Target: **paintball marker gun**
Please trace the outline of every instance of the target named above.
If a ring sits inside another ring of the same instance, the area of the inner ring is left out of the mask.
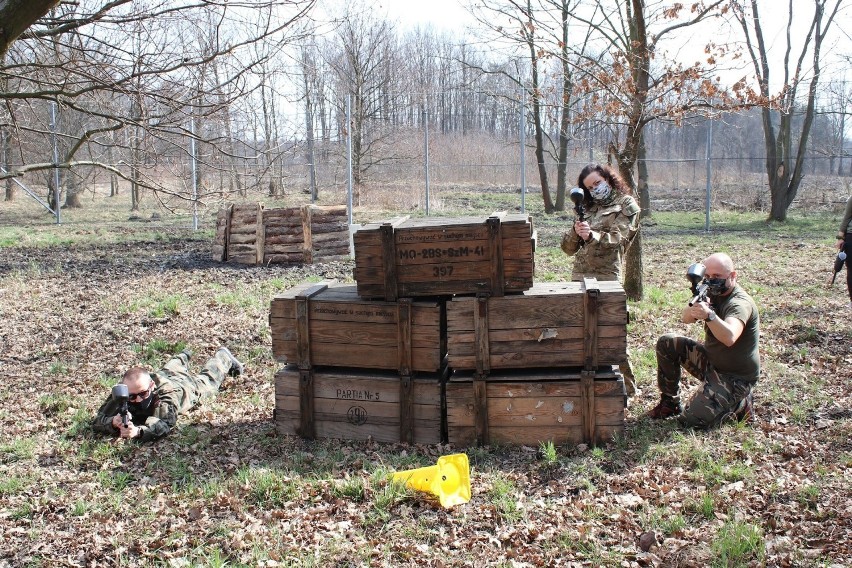
[[[835,259],[833,270],[833,274],[831,279],[830,286],[833,286],[837,275],[842,269],[847,257],[846,251],[841,250],[837,255]]]
[[[585,220],[584,216],[585,212],[583,204],[585,198],[585,194],[583,190],[579,187],[575,187],[570,190],[569,196],[571,200],[574,204],[574,208],[580,222],[586,221]]]
[[[120,408],[119,412],[122,417],[122,424],[126,427],[128,423],[128,407],[129,393],[127,385],[123,384],[118,384],[112,387],[112,398],[120,403]]]
[[[706,268],[704,264],[700,263],[694,263],[688,267],[687,273],[687,277],[691,283],[691,290],[693,294],[693,298],[689,301],[688,305],[692,306],[697,303],[706,302],[707,298],[708,283],[705,277]]]

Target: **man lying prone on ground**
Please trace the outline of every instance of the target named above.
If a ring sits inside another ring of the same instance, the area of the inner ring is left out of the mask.
[[[142,368],[136,367],[127,370],[119,384],[127,388],[118,390],[126,393],[127,412],[124,416],[122,400],[112,396],[101,406],[93,422],[93,429],[99,433],[142,441],[156,440],[168,434],[175,426],[178,416],[197,405],[201,400],[215,396],[227,375],[240,376],[245,366],[226,348],[221,346],[198,375],[190,373],[188,365],[190,353],[185,351],[173,357],[163,368],[152,375]]]

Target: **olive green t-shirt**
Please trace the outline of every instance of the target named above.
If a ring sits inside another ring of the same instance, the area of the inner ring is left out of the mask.
[[[743,322],[744,326],[742,334],[731,347],[727,347],[714,336],[705,323],[705,345],[710,361],[718,372],[731,375],[735,375],[741,380],[752,382],[757,381],[760,371],[759,352],[758,348],[759,332],[759,315],[758,310],[753,300],[738,284],[728,296],[713,299],[713,306],[719,318],[726,319],[733,317]]]

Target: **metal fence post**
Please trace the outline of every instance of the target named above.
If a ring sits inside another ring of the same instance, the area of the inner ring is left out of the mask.
[[[425,166],[425,209],[427,217],[430,213],[430,178],[429,145],[428,109],[425,97],[424,98],[424,108],[423,112],[424,128],[424,144]]]
[[[347,198],[348,220],[348,224],[351,226],[353,222],[353,183],[352,160],[352,131],[351,100],[351,93],[347,93],[346,104],[347,146],[346,144],[347,162],[347,186],[348,194]]]
[[[706,145],[706,186],[705,209],[705,232],[709,232],[710,228],[710,213],[711,195],[712,151],[712,146],[713,122],[711,118],[708,122]]]
[[[526,176],[525,159],[525,133],[526,129],[525,106],[525,92],[522,87],[519,103],[520,115],[520,161],[521,195],[521,213],[525,213]]]

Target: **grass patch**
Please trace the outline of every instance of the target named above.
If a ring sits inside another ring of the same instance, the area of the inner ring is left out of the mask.
[[[370,480],[371,503],[369,511],[365,514],[364,523],[367,527],[385,524],[390,521],[393,507],[408,497],[413,496],[415,492],[409,489],[402,483],[388,481],[386,472],[374,472]]]
[[[69,365],[65,363],[61,362],[53,362],[48,369],[48,373],[51,375],[67,375],[69,372]]]
[[[552,440],[540,442],[539,449],[539,455],[544,463],[548,465],[552,465],[556,464],[558,460],[558,456],[556,448]]]
[[[685,501],[684,506],[684,510],[687,512],[693,513],[705,519],[710,520],[715,517],[715,501],[713,495],[709,493],[703,493],[698,499],[690,498]]]
[[[555,547],[561,556],[572,557],[576,556],[592,566],[601,566],[610,565],[608,556],[602,545],[597,539],[584,537],[569,531],[565,531],[558,535],[555,541]]]
[[[215,295],[214,300],[217,304],[243,310],[258,310],[267,305],[260,298],[248,292],[231,291],[229,290]]]
[[[0,479],[0,496],[11,497],[19,494],[28,490],[32,483],[32,479],[28,477],[16,476],[2,476]]]
[[[154,295],[136,300],[120,308],[120,311],[127,313],[135,313],[141,311],[145,311],[150,318],[160,319],[180,315],[182,306],[190,304],[189,298],[182,294],[169,294],[165,295],[155,294]]]
[[[46,417],[51,417],[63,414],[76,405],[74,399],[68,395],[60,394],[50,394],[39,396],[38,403],[39,408]]]
[[[300,483],[289,478],[279,471],[266,468],[239,468],[235,476],[239,485],[247,491],[247,501],[263,509],[272,509],[281,508],[298,497],[300,489]]]
[[[91,425],[93,416],[84,408],[79,406],[71,417],[71,424],[63,435],[64,440],[65,439],[75,438],[82,435],[92,433]]]
[[[666,507],[649,507],[644,513],[645,520],[642,527],[647,527],[656,530],[666,536],[670,536],[680,532],[688,525],[687,521],[682,514],[674,512]]]
[[[338,497],[361,503],[367,499],[368,487],[364,480],[359,477],[353,477],[333,485],[332,494]]]
[[[0,462],[5,463],[13,463],[31,459],[33,457],[36,444],[36,440],[32,438],[16,438],[11,443],[0,445]]]
[[[160,454],[154,459],[148,462],[146,469],[149,475],[153,476],[158,473],[166,475],[174,490],[184,491],[190,488],[194,481],[194,474],[186,455],[177,454]]]
[[[493,480],[492,485],[486,493],[486,497],[490,503],[494,506],[500,518],[506,522],[511,523],[519,522],[523,517],[523,513],[518,505],[516,494],[518,490],[512,481],[499,476]]]
[[[101,486],[116,492],[123,492],[129,485],[133,479],[132,475],[126,472],[114,470],[100,470],[97,475],[98,481],[101,485]]]
[[[718,531],[711,544],[714,559],[711,565],[715,568],[729,568],[749,565],[753,562],[762,562],[765,556],[765,546],[762,529],[754,525],[738,521],[728,521]]]
[[[142,360],[143,363],[151,366],[157,368],[165,364],[163,357],[165,355],[171,356],[179,353],[188,347],[186,341],[177,341],[175,342],[159,338],[155,338],[144,345],[133,345],[133,351],[137,353]]]

